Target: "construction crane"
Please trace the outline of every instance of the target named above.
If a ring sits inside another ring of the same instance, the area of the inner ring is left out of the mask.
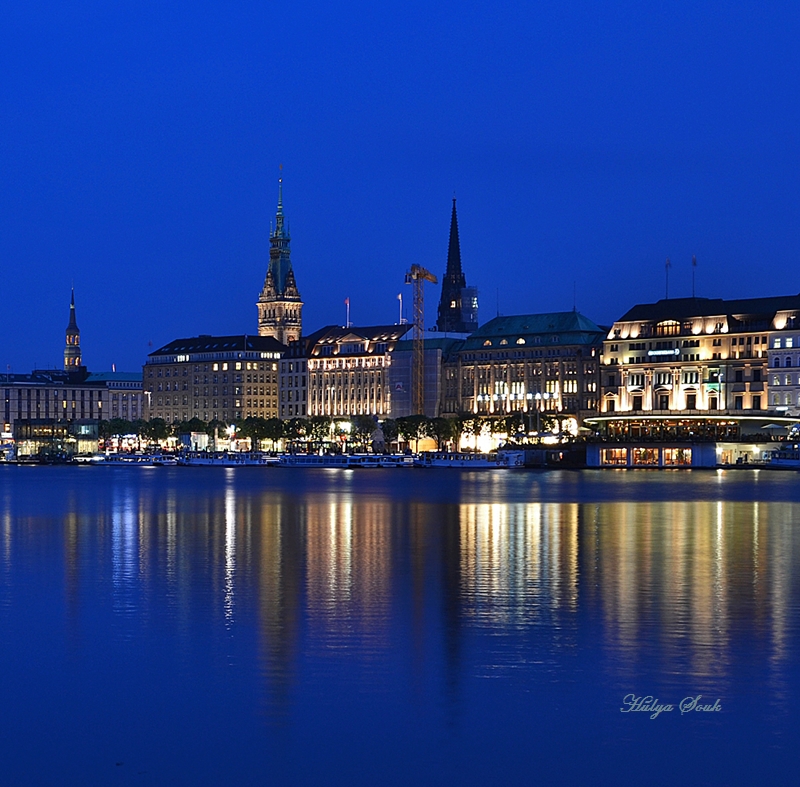
[[[437,277],[418,264],[413,264],[405,277],[405,284],[412,284],[413,302],[413,333],[412,376],[412,414],[424,414],[424,302],[423,283],[427,281],[434,284],[438,283]]]

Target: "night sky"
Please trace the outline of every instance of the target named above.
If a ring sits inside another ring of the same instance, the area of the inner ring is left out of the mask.
[[[306,331],[344,321],[346,296],[356,325],[396,322],[405,270],[416,261],[441,277],[445,269],[452,195],[457,195],[464,274],[480,291],[480,322],[501,314],[571,310],[574,288],[578,309],[600,323],[610,323],[634,304],[664,297],[664,260],[671,257],[670,295],[691,295],[691,256],[697,254],[696,294],[730,298],[798,293],[800,121],[800,6],[796,3],[486,2],[164,2],[43,2],[5,3],[0,14],[0,268],[2,272],[1,371],[61,366],[70,290],[73,281],[85,360],[90,370],[138,370],[149,352],[182,335],[256,333],[256,301],[267,268],[269,223],[274,220],[279,163],[284,165],[284,199]],[[427,288],[427,322],[434,322],[440,288]]]

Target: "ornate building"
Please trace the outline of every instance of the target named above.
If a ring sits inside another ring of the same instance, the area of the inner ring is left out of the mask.
[[[793,367],[800,359],[793,350],[800,337],[800,296],[791,296],[729,300],[701,298],[670,299],[635,306],[614,323],[604,342],[601,381],[601,415],[591,420],[612,435],[686,433],[732,436],[757,432],[766,422],[780,422],[786,411],[798,406],[800,377]]]
[[[297,341],[302,333],[302,310],[303,304],[295,280],[290,257],[290,237],[283,213],[282,190],[282,177],[279,181],[279,192],[275,227],[270,236],[269,264],[263,288],[257,303],[259,336],[273,337],[283,344]]]
[[[389,387],[388,372],[392,362],[392,353],[399,340],[411,330],[411,324],[363,327],[328,326],[304,338],[305,365],[287,359],[283,363],[296,363],[295,372],[290,374],[287,367],[286,378],[281,391],[281,417],[291,417],[296,411],[296,402],[301,401],[308,416],[339,416],[368,415],[385,417],[391,414],[392,394]]]
[[[453,198],[447,264],[446,271],[442,281],[442,291],[438,309],[437,330],[441,332],[470,333],[478,329],[478,293],[476,288],[466,286],[466,280],[462,268],[455,198]]]
[[[477,330],[458,348],[450,352],[444,361],[442,415],[470,414],[487,415],[505,415],[517,411],[533,416],[537,411],[564,417],[573,415],[578,423],[597,410],[600,358],[604,331],[580,312],[567,312],[496,317]]]
[[[66,330],[66,343],[64,351],[64,369],[68,371],[74,371],[78,369],[82,366],[82,358],[80,344],[80,331],[77,325],[74,298],[74,287],[71,296],[70,312],[69,323]]]

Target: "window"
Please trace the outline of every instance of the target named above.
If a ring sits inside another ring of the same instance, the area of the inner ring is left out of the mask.
[[[743,382],[743,370],[735,370],[735,382]]]
[[[686,409],[693,410],[697,409],[696,405],[697,403],[697,399],[696,394],[692,393],[686,395]]]
[[[762,374],[761,369],[753,369],[752,375],[753,382],[761,382],[762,380]]]
[[[761,395],[756,395],[752,397],[752,409],[757,410],[761,409]]]
[[[735,396],[734,403],[734,409],[738,410],[742,410],[743,408],[743,396]]]

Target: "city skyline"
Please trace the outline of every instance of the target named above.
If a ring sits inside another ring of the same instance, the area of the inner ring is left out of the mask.
[[[394,323],[404,274],[416,262],[441,279],[446,269],[450,199],[458,197],[460,244],[466,280],[481,293],[480,323],[494,316],[578,309],[600,324],[610,324],[635,303],[656,301],[665,295],[665,259],[671,258],[670,297],[691,295],[694,254],[697,296],[737,298],[800,292],[789,274],[800,240],[794,217],[798,213],[796,133],[799,110],[790,88],[800,63],[793,41],[800,26],[797,9],[675,5],[666,11],[624,4],[520,9],[406,8],[402,13],[349,3],[343,9],[311,4],[275,12],[252,5],[189,14],[181,2],[164,9],[85,7],[69,11],[45,2],[37,9],[13,9],[4,32],[5,119],[1,126],[3,191],[0,195],[0,254],[6,274],[0,364],[16,372],[61,365],[70,286],[74,283],[85,362],[90,369],[137,369],[149,353],[177,336],[257,332],[254,305],[268,265],[270,221],[274,220],[279,164],[283,163],[286,212],[306,331],[344,322],[347,297],[355,325]],[[434,325],[440,286],[426,293],[426,325]]]

